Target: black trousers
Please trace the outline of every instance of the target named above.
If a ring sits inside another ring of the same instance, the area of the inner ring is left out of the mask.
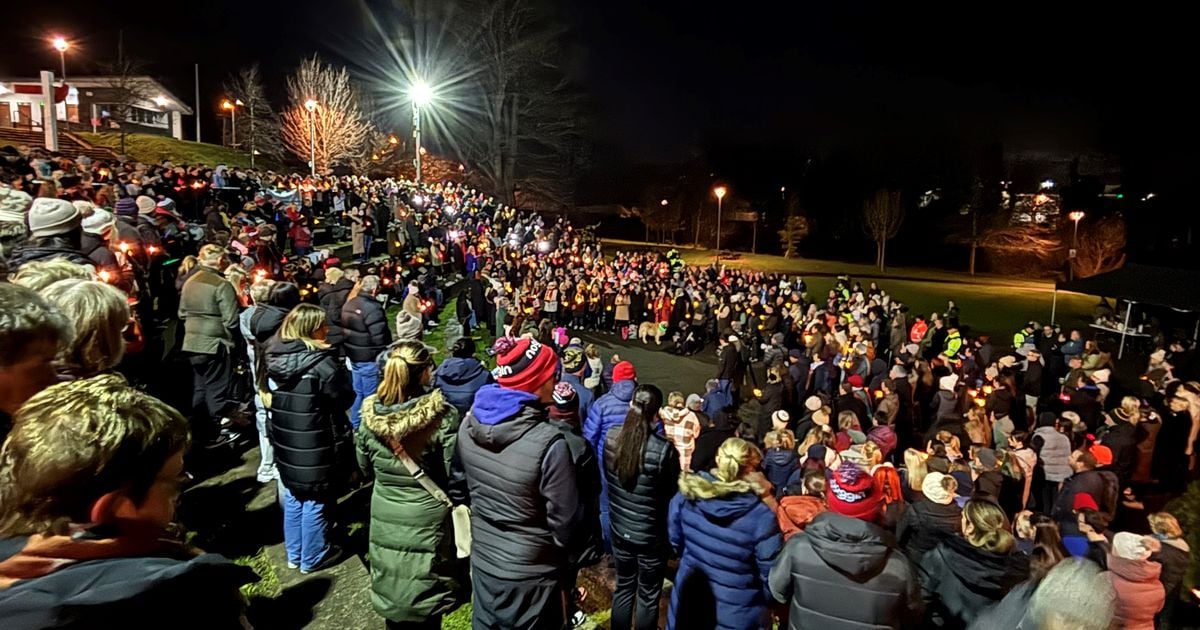
[[[657,630],[661,595],[666,567],[666,551],[658,548],[644,548],[623,546],[614,535],[612,550],[616,572],[616,585],[612,598],[611,630]]]
[[[188,353],[188,359],[193,371],[193,434],[196,441],[204,441],[217,435],[217,421],[227,412],[229,391],[232,383],[233,369],[229,351],[223,346],[219,346],[215,354]]]
[[[472,584],[474,595],[472,618],[472,630],[562,630],[566,619],[562,575],[516,580],[503,579],[487,575],[475,567],[472,572]]]

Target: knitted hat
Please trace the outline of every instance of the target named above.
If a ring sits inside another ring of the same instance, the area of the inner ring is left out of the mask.
[[[114,207],[115,213],[119,216],[132,217],[137,215],[138,211],[138,207],[136,202],[133,198],[125,197],[117,201]]]
[[[559,365],[558,358],[552,349],[535,340],[523,337],[516,339],[504,337],[497,340],[494,346],[497,360],[497,382],[502,387],[532,393],[536,391],[554,377]]]
[[[1108,466],[1113,464],[1113,454],[1111,449],[1103,444],[1096,443],[1091,446],[1089,450],[1096,460],[1099,466]]]
[[[788,412],[783,410],[777,410],[772,415],[772,425],[774,430],[786,429],[790,419]]]
[[[812,460],[824,462],[826,456],[827,448],[822,444],[814,444],[809,446],[808,450],[806,452],[806,456],[808,460]]]
[[[33,200],[31,196],[23,191],[10,188],[0,188],[0,222],[7,223],[25,223],[27,213]]]
[[[569,373],[573,373],[582,368],[585,363],[585,355],[581,349],[574,347],[569,347],[564,354],[562,362],[564,372]]]
[[[871,522],[875,521],[878,515],[879,495],[873,489],[873,478],[858,466],[844,461],[840,466],[827,472],[826,502],[830,511],[848,517],[857,518]]]
[[[854,388],[860,388],[864,387],[864,383],[862,377],[857,374],[853,374],[847,378],[847,382]]]
[[[1135,560],[1144,560],[1148,559],[1152,551],[1146,543],[1145,537],[1129,532],[1118,532],[1113,537],[1111,550],[1113,556],[1126,559]]]
[[[940,389],[948,391],[953,391],[958,381],[958,376],[954,374],[949,374],[951,375],[944,376],[939,379],[939,385]]]
[[[81,223],[81,215],[78,209],[68,201],[51,198],[37,198],[30,207],[28,220],[31,234],[34,238],[39,238],[65,234],[79,228]]]
[[[898,437],[894,429],[890,426],[884,425],[874,427],[869,433],[867,438],[872,442],[876,444],[885,459],[897,447],[898,441]]]
[[[955,500],[954,493],[949,491],[945,486],[948,475],[938,472],[929,472],[926,476],[922,483],[921,491],[925,498],[934,503],[944,505],[948,505]]]
[[[807,410],[814,412],[820,410],[823,405],[821,399],[817,396],[813,395],[808,397],[805,401],[804,405]]]
[[[621,361],[615,365],[612,374],[612,380],[614,384],[619,382],[628,381],[635,381],[637,377],[636,371],[632,363],[628,361]]]
[[[96,235],[101,235],[107,230],[113,227],[115,219],[111,213],[104,209],[100,208],[94,208],[89,216],[82,220],[82,228],[85,233]],[[76,208],[80,202],[75,202]]]
[[[414,316],[407,311],[402,309],[397,312],[396,321],[396,334],[395,336],[397,340],[407,340],[420,341],[423,333],[423,325],[420,317]]]
[[[1088,493],[1078,493],[1073,497],[1072,510],[1075,511],[1086,509],[1090,509],[1099,511],[1099,507],[1096,501],[1092,495]]]
[[[549,416],[554,419],[565,420],[579,421],[579,399],[575,390],[571,384],[564,382],[560,382],[554,387],[553,398],[554,402],[549,409]]]
[[[156,202],[150,197],[143,195],[137,197],[135,202],[137,207],[137,211],[139,214],[148,215],[153,213],[157,206]]]

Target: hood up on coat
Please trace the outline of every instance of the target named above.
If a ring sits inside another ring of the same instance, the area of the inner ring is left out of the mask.
[[[805,529],[805,536],[818,556],[831,568],[857,581],[863,581],[881,572],[889,558],[891,547],[888,535],[879,527],[862,520],[827,511],[817,515]]]
[[[546,421],[546,411],[536,395],[517,390],[503,388],[496,384],[489,384],[479,389],[476,395],[474,404],[465,423],[467,435],[477,444],[484,448],[495,451],[501,450],[521,437],[536,423]]]

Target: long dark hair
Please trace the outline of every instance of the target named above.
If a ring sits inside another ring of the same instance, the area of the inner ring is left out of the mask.
[[[634,392],[626,418],[617,438],[615,460],[611,464],[622,486],[629,490],[636,482],[637,476],[641,471],[645,445],[651,433],[651,427],[657,420],[658,413],[662,405],[663,397],[661,390],[652,385],[639,385]]]

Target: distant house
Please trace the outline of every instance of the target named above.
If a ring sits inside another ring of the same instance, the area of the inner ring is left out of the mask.
[[[124,128],[128,132],[183,138],[182,115],[192,115],[192,109],[158,82],[147,76],[92,76],[68,78],[66,86],[58,85],[55,90],[55,117],[62,129],[80,131],[112,131]],[[40,81],[34,78],[0,78],[0,127],[31,129],[42,128],[44,101]]]

